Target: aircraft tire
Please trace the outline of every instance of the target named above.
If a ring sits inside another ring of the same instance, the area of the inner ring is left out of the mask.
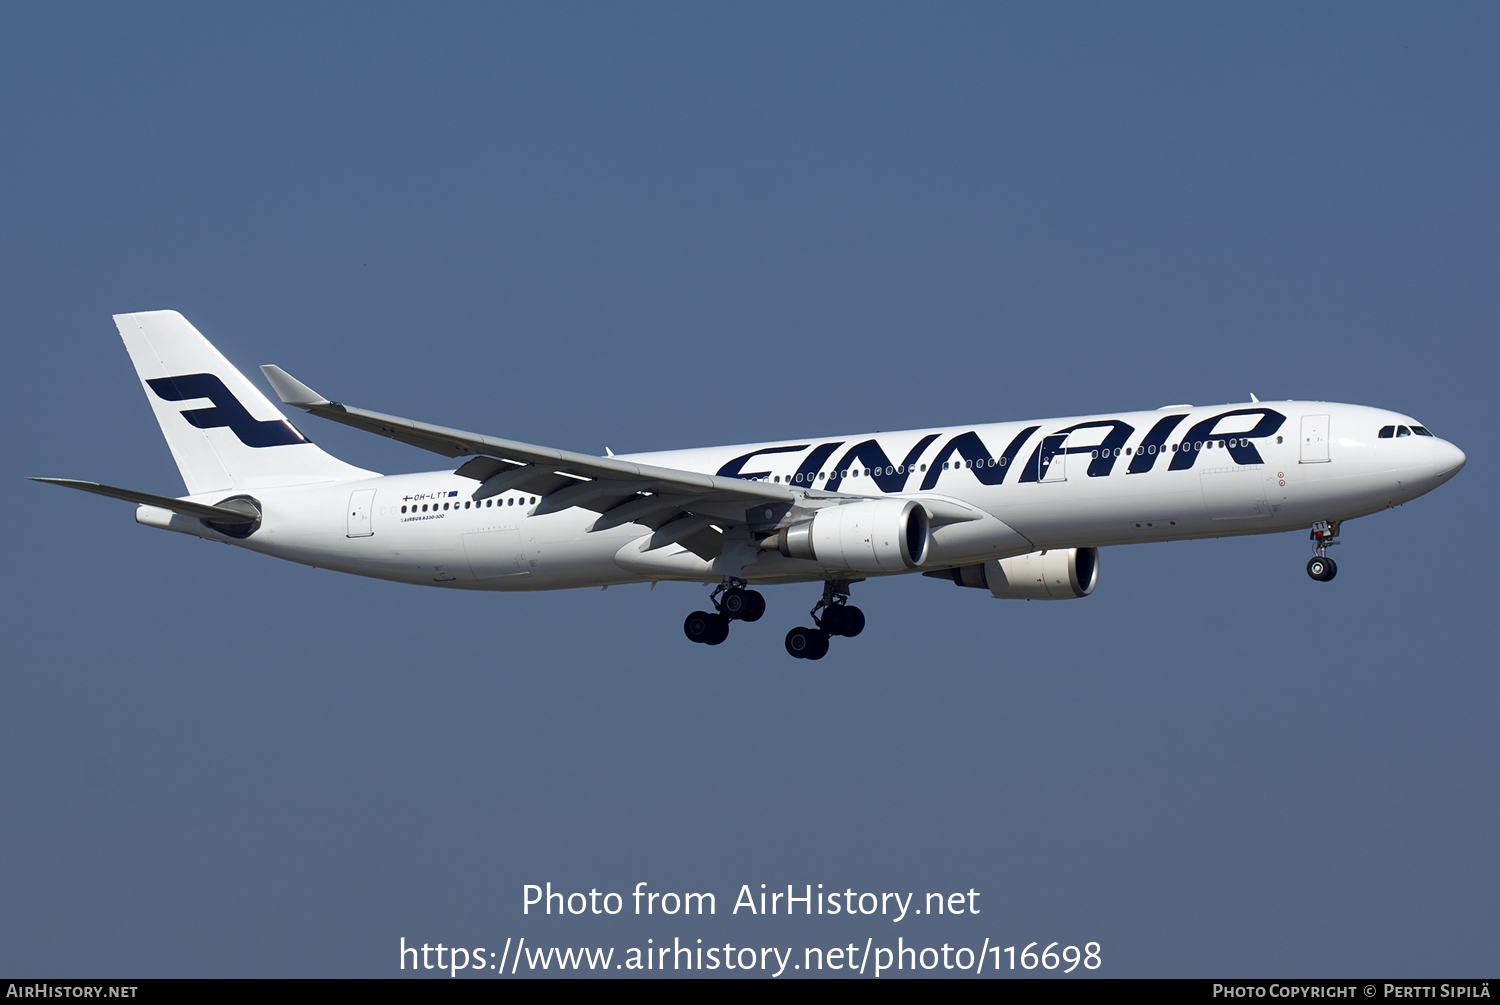
[[[720,616],[701,611],[695,611],[688,615],[684,622],[684,632],[688,639],[696,643],[706,643],[714,636],[716,629],[716,622]]]
[[[1316,581],[1325,582],[1332,580],[1337,574],[1337,565],[1332,559],[1321,556],[1316,556],[1307,563],[1307,574]]]
[[[766,611],[766,602],[764,597],[760,592],[748,589],[745,593],[749,601],[745,613],[741,615],[741,621],[752,622],[759,620]]]
[[[810,654],[816,651],[817,644],[815,634],[822,634],[816,630],[799,626],[792,629],[787,633],[785,641],[785,648],[790,655],[799,659],[810,658]]]
[[[751,596],[751,592],[740,588],[731,588],[725,592],[719,602],[720,613],[731,619],[742,620],[755,620],[747,615],[754,612],[754,602]]]
[[[840,605],[830,605],[824,609],[819,620],[819,625],[821,629],[831,635],[842,635],[845,622],[844,608]]]
[[[822,630],[814,629],[809,631],[813,638],[814,647],[804,657],[811,660],[819,660],[826,656],[830,648],[829,633]]]
[[[723,615],[714,614],[709,616],[712,634],[704,640],[705,644],[713,646],[721,644],[728,638],[730,630],[730,619]]]
[[[865,617],[860,608],[854,606],[844,605],[842,614],[839,634],[851,638],[857,636],[864,630],[866,622]]]

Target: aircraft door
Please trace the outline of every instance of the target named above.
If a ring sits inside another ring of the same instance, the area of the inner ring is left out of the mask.
[[[1303,416],[1301,422],[1301,446],[1300,463],[1328,462],[1330,458],[1329,453],[1329,440],[1330,416],[1326,414]]]
[[[1065,445],[1069,434],[1044,436],[1039,457],[1041,482],[1062,482],[1066,480],[1065,460],[1066,456]]]
[[[348,504],[347,533],[348,538],[367,537],[373,535],[371,516],[376,489],[353,491]]]

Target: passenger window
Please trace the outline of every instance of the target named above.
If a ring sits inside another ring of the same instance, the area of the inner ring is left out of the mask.
[[[1416,435],[1432,437],[1434,435],[1423,426],[1413,426],[1412,429]]]
[[[1397,438],[1406,437],[1412,435],[1411,430],[1406,426],[1402,425],[1397,427],[1396,436]]]
[[[1392,424],[1387,426],[1381,427],[1378,433],[1378,438],[1392,438],[1395,432],[1395,428]]]

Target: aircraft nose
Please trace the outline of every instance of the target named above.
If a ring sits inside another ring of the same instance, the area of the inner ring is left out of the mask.
[[[1456,474],[1466,463],[1466,456],[1462,450],[1452,443],[1445,440],[1439,440],[1434,446],[1434,466],[1438,475],[1442,477],[1450,477]]]

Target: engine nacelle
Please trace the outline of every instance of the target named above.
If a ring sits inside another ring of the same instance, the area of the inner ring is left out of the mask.
[[[1083,598],[1093,592],[1098,579],[1098,550],[1094,548],[1051,549],[954,569],[949,572],[925,574],[950,578],[960,586],[989,589],[996,598],[1050,600]]]
[[[908,500],[884,499],[830,506],[818,510],[812,520],[790,526],[778,534],[778,550],[786,557],[816,561],[827,566],[863,572],[902,572],[919,566],[926,558],[930,539],[928,515],[920,504]]]

